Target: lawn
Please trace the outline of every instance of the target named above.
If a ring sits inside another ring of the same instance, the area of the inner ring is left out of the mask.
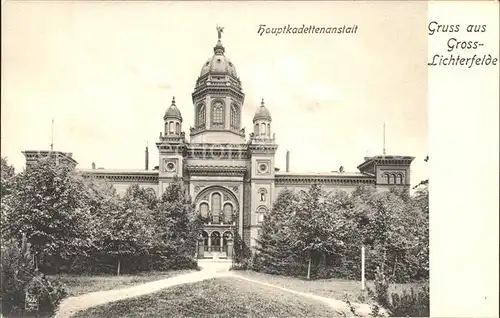
[[[207,280],[201,282],[168,288],[160,292],[131,299],[127,299],[92,308],[79,312],[74,317],[267,317],[341,317],[334,310],[321,303],[270,287],[250,282],[233,277],[226,277]]]
[[[309,280],[292,277],[273,275],[251,271],[234,271],[235,274],[254,280],[259,281],[294,290],[314,294],[320,296],[331,298],[343,301],[346,294],[351,302],[369,303],[367,292],[361,291],[361,282],[357,281],[337,279],[329,279]],[[402,289],[417,288],[424,285],[424,283],[414,283],[410,284],[395,284],[391,285],[389,290],[390,292],[401,291]],[[374,285],[372,281],[367,281],[366,286],[371,289],[374,290]]]
[[[51,278],[59,279],[64,283],[65,283],[68,290],[68,296],[75,296],[92,292],[108,290],[126,287],[163,279],[182,274],[191,272],[194,270],[177,270],[179,271],[157,272],[152,272],[142,273],[135,275],[107,276],[88,276],[66,275],[50,275]]]

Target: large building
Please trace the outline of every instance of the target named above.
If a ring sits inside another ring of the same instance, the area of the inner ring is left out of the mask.
[[[124,193],[131,184],[138,184],[160,195],[176,175],[185,182],[197,210],[205,219],[202,244],[205,257],[215,253],[226,254],[229,232],[236,227],[247,244],[253,247],[264,215],[270,208],[278,193],[285,188],[296,189],[307,189],[312,183],[318,183],[328,190],[340,189],[350,191],[361,185],[372,185],[382,189],[393,187],[410,187],[410,165],[414,158],[407,156],[386,156],[366,157],[358,167],[359,172],[344,172],[342,168],[337,172],[307,174],[289,172],[289,152],[287,156],[286,172],[275,168],[275,153],[278,147],[273,130],[271,114],[264,101],[257,105],[253,119],[253,130],[248,137],[241,125],[242,112],[245,96],[235,66],[227,57],[221,41],[221,29],[219,29],[218,40],[211,57],[203,63],[192,94],[195,121],[188,131],[189,139],[183,130],[183,118],[174,98],[164,115],[164,126],[156,144],[159,154],[159,166],[149,170],[148,161],[149,152],[146,147],[144,170],[121,170],[95,169],[79,170],[84,176],[107,180],[114,185],[119,193]],[[36,151],[24,151],[28,163],[45,153]],[[56,152],[58,158],[76,166],[76,161],[68,154]]]

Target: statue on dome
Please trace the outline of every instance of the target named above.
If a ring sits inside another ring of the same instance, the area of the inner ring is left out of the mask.
[[[218,33],[218,37],[219,41],[221,39],[221,35],[223,32],[224,27],[220,26],[217,26],[216,29]]]

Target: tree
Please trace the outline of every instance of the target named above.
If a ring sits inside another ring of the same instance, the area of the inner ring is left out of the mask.
[[[84,183],[69,166],[62,164],[57,165],[49,158],[44,158],[35,163],[26,170],[15,177],[12,183],[10,194],[4,197],[5,217],[3,224],[3,231],[7,238],[20,239],[22,235],[26,235],[28,241],[31,245],[36,258],[53,255],[57,255],[63,259],[86,252],[92,243],[93,239],[89,230],[93,226],[90,211],[86,203],[87,199]]]
[[[200,217],[195,211],[195,209],[184,185],[182,179],[175,177],[162,195],[159,203],[155,212],[157,245],[155,249],[156,254],[161,258],[166,256],[170,256],[168,261],[172,267],[178,267],[193,266],[198,237],[201,231],[202,223]]]
[[[141,257],[145,257],[152,246],[153,236],[153,226],[152,211],[148,209],[151,203],[147,201],[149,197],[145,194],[145,190],[136,185],[133,185],[128,188],[124,197],[116,208],[109,212],[106,216],[107,220],[103,220],[104,230],[101,236],[101,246],[104,251],[115,258],[117,268],[116,273],[120,276],[123,262],[128,272],[138,269],[133,267]]]
[[[4,197],[4,196],[9,194],[12,182],[15,175],[15,171],[13,166],[8,164],[7,160],[5,157],[1,157],[1,180],[0,197]]]
[[[336,246],[335,253],[329,253],[325,255],[329,259],[324,261],[324,265],[326,273],[319,275],[322,277],[331,277],[331,275],[348,279],[359,279],[361,271],[361,247],[363,244],[363,236],[360,229],[363,224],[363,219],[356,214],[355,206],[355,202],[352,195],[341,190],[338,190],[331,194],[330,198],[331,202],[331,206],[330,213],[332,213],[332,219],[336,220],[337,227],[332,230],[331,235],[335,236],[344,243]],[[326,270],[327,266],[334,267]]]
[[[293,264],[295,261],[292,249],[292,244],[297,233],[290,232],[290,217],[294,214],[294,210],[299,201],[298,197],[291,190],[285,190],[280,192],[270,211],[264,215],[264,219],[261,228],[261,233],[257,241],[256,256],[254,265],[255,269],[272,274],[282,274],[289,273]]]
[[[364,244],[370,248],[369,255],[369,266],[368,271],[372,277],[377,266],[379,266],[383,272],[387,272],[389,277],[395,281],[401,282],[408,281],[417,276],[419,265],[417,254],[422,241],[422,228],[426,223],[421,210],[416,207],[411,198],[396,191],[389,191],[385,192],[374,192],[362,198],[354,197],[355,202],[355,213],[361,221],[360,226]]]
[[[343,227],[343,221],[333,210],[331,198],[325,193],[319,185],[313,184],[308,192],[302,191],[299,196],[300,202],[295,210],[295,215],[291,218],[293,231],[297,236],[293,246],[301,252],[307,253],[308,263],[307,278],[310,279],[311,265],[314,254],[318,254],[323,257],[327,254],[338,254],[339,249],[343,247],[344,243],[337,234],[337,231]]]
[[[233,239],[234,237],[233,246],[234,253],[233,257],[234,261],[239,264],[243,264],[243,268],[247,268],[244,266],[249,264],[247,263],[251,258],[252,254],[249,247],[247,245],[241,237],[238,232],[238,228],[236,227],[235,227],[232,232],[233,232]]]

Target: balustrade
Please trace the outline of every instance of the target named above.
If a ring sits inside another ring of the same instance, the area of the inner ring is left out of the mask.
[[[202,221],[205,225],[216,225],[220,224],[225,225],[235,225],[236,212],[233,211],[229,220],[226,220],[225,215],[221,210],[221,214],[215,215],[213,215],[211,210],[209,210],[207,215],[205,216],[201,215]],[[198,214],[200,214],[200,211],[197,211]]]

